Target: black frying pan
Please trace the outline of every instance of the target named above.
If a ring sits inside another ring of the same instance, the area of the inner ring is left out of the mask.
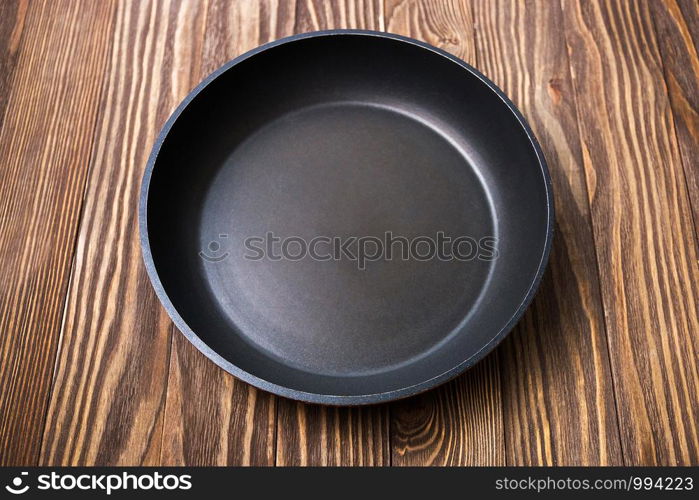
[[[198,85],[168,120],[153,149],[143,181],[139,218],[145,264],[156,292],[178,328],[206,356],[233,375],[267,391],[299,400],[330,404],[363,404],[392,400],[427,390],[463,372],[491,351],[511,329],[531,301],[545,267],[551,243],[554,216],[550,181],[545,160],[529,127],[514,106],[493,83],[463,61],[422,42],[395,35],[361,31],[332,31],[303,34],[267,44],[231,61]]]

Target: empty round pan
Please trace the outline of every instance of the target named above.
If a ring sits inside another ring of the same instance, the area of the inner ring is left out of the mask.
[[[336,405],[374,403],[408,396],[434,387],[473,366],[501,341],[529,305],[545,268],[552,239],[553,207],[549,173],[535,138],[519,112],[495,85],[463,61],[425,43],[392,34],[345,30],[302,34],[264,45],[226,64],[198,85],[170,117],[155,144],[143,180],[139,217],[144,262],[157,294],[177,327],[200,351],[229,373],[264,390],[299,400]]]

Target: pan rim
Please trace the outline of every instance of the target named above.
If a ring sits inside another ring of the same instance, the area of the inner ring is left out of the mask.
[[[500,88],[474,67],[457,57],[437,47],[406,36],[381,31],[350,29],[336,29],[301,33],[269,42],[253,49],[229,61],[210,74],[191,90],[165,122],[154,143],[143,175],[139,199],[138,216],[141,249],[146,271],[158,298],[176,327],[197,349],[218,366],[234,376],[258,388],[276,395],[308,403],[343,406],[376,404],[409,397],[431,389],[463,373],[485,357],[509,334],[531,303],[539,287],[548,263],[554,234],[555,217],[551,177],[541,148],[531,128],[519,110]],[[270,382],[244,370],[225,359],[203,342],[180,315],[168,295],[160,280],[151,251],[148,232],[147,206],[150,183],[154,167],[165,139],[184,110],[209,84],[231,68],[257,54],[277,46],[301,40],[336,35],[369,36],[408,43],[443,57],[456,64],[477,78],[502,100],[522,128],[537,157],[545,188],[546,202],[546,233],[543,251],[534,277],[522,301],[506,324],[479,350],[447,371],[415,384],[379,393],[356,395],[342,395],[307,392]]]

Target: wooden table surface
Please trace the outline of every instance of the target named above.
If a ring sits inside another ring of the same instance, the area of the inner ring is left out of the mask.
[[[0,464],[365,464],[388,465],[456,464],[699,464],[699,56],[699,8],[694,0],[603,1],[417,0],[83,1],[1,0],[0,9]],[[507,340],[475,368],[445,386],[408,400],[367,408],[330,408],[296,403],[254,389],[217,368],[178,334],[154,295],[142,263],[136,224],[140,179],[153,141],[171,111],[196,83],[224,62],[260,44],[295,33],[332,28],[363,28],[404,34],[432,43],[470,62],[498,84],[522,110],[540,140],[552,173],[557,214],[556,235],[549,267],[533,305]]]

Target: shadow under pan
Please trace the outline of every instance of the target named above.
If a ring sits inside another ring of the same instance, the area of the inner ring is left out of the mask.
[[[180,330],[204,353],[230,373],[271,392],[301,400],[332,404],[364,404],[400,398],[428,389],[462,372],[489,352],[512,327],[530,301],[545,267],[552,236],[553,212],[548,172],[533,135],[512,105],[494,85],[464,63],[425,44],[397,36],[367,32],[334,31],[301,35],[270,44],[229,63],[196,88],[169,120],[155,146],[144,179],[140,211],[141,234],[146,266],[158,295]],[[439,234],[453,242],[461,237],[457,259],[448,244],[438,251]],[[338,252],[338,244],[348,242],[347,252]],[[492,252],[478,246],[490,240]],[[323,236],[310,253],[308,244]]]

